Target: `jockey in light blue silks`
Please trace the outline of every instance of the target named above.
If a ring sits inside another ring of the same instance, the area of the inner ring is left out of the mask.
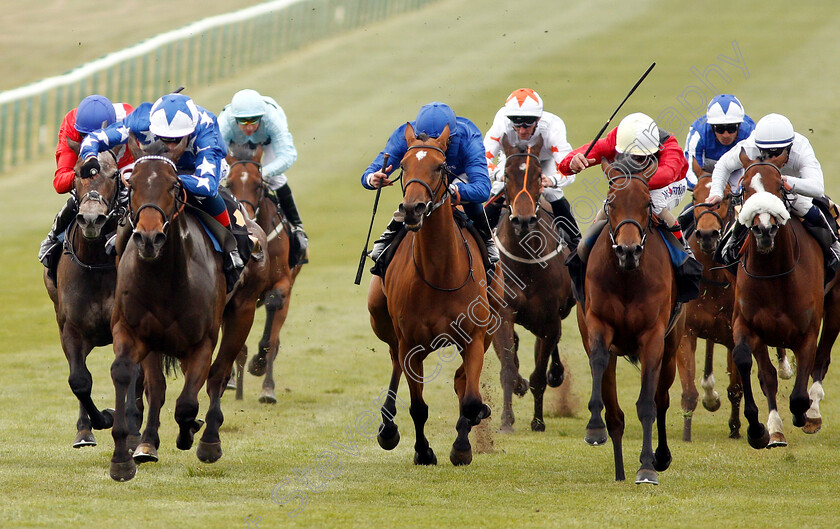
[[[178,176],[188,193],[195,197],[201,209],[213,217],[221,224],[230,230],[231,222],[224,201],[218,192],[220,179],[227,173],[226,151],[215,115],[194,103],[192,99],[182,94],[166,94],[153,103],[144,102],[124,119],[88,135],[82,143],[80,158],[85,161],[81,169],[82,175],[94,174],[99,171],[97,153],[128,142],[131,132],[137,139],[142,148],[158,140],[169,150],[186,139],[186,149],[177,162]],[[238,250],[234,249],[225,255],[225,271],[242,270],[244,264]]]

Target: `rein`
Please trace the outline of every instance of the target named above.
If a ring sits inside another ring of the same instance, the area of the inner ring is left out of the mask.
[[[524,193],[529,198],[536,213],[540,210],[539,196],[536,201],[527,189],[529,168],[532,157],[536,162],[537,166],[539,166],[539,157],[531,153],[531,147],[529,146],[526,152],[514,153],[507,156],[506,165],[510,164],[510,160],[516,157],[526,157],[523,183],[521,188],[509,203],[509,207],[511,212],[511,218],[513,215],[513,205],[519,197]],[[505,173],[506,181],[507,179],[507,173]]]
[[[423,276],[416,260],[415,245],[416,237],[412,237],[412,246],[411,250],[413,263],[418,276],[422,279],[425,284],[435,290],[446,292],[454,292],[464,287],[473,275],[473,258],[467,241],[461,229],[460,230],[457,225],[455,227],[457,232],[461,235],[463,243],[469,259],[469,268],[467,276],[463,282],[458,287],[448,288],[439,287],[432,284]]]
[[[609,213],[607,206],[610,201],[604,203],[604,210],[608,220],[609,234],[614,251],[618,246],[614,240],[617,235],[620,228],[626,224],[634,225],[639,230],[641,237],[640,248],[644,249],[645,244],[648,232],[651,226],[652,212],[652,204],[648,206],[648,213],[647,226],[643,228],[640,223],[633,219],[622,219],[614,229],[611,223]],[[646,180],[637,175],[623,175],[610,178],[608,183],[611,188],[616,180],[636,179],[644,183],[646,187],[648,185]]]

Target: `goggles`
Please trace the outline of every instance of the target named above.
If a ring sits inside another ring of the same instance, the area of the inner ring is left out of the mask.
[[[260,122],[262,116],[255,116],[253,117],[239,117],[235,118],[237,123],[241,125],[251,125],[256,124]]]
[[[713,131],[718,134],[731,133],[729,134],[735,133],[738,131],[740,124],[735,123],[731,124],[716,124],[712,125]]]

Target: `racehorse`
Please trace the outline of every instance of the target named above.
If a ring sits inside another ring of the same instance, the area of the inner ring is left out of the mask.
[[[666,434],[666,413],[670,403],[668,392],[675,375],[676,352],[683,329],[684,319],[681,313],[676,312],[677,284],[666,244],[654,226],[650,194],[646,178],[624,158],[620,158],[611,165],[601,162],[610,184],[605,209],[608,221],[608,236],[599,236],[591,251],[585,277],[585,303],[578,305],[577,314],[582,340],[588,355],[593,381],[589,406],[591,417],[587,427],[585,441],[591,445],[605,444],[608,431],[613,445],[616,482],[625,480],[622,447],[624,416],[616,395],[616,363],[619,355],[641,363],[641,390],[636,404],[643,431],[643,441],[636,483],[658,483],[658,472],[667,469],[671,461]],[[655,419],[658,433],[658,446],[655,452],[652,447],[652,428]],[[606,407],[606,427],[600,416]]]
[[[206,428],[195,453],[202,462],[212,463],[222,456],[219,428],[223,421],[220,398],[232,366],[246,339],[252,323],[257,299],[267,275],[264,260],[251,260],[243,271],[240,283],[227,297],[221,255],[213,250],[213,244],[199,220],[186,212],[188,193],[179,178],[175,163],[186,147],[187,137],[175,146],[161,149],[165,155],[149,155],[140,151],[134,141],[128,141],[136,161],[129,185],[130,199],[129,220],[134,230],[118,261],[117,287],[112,322],[115,357],[111,370],[116,396],[116,412],[112,430],[115,446],[110,468],[110,476],[117,481],[129,480],[136,474],[136,463],[157,461],[159,415],[165,396],[164,362],[168,368],[179,362],[184,375],[184,388],[176,402],[175,415],[179,428],[176,444],[182,450],[191,449],[194,435],[203,425],[196,418],[198,411],[197,393],[206,381],[210,404],[206,416]],[[143,367],[148,405],[147,425],[132,458],[127,449],[124,401],[133,366],[139,363]],[[264,247],[264,233],[252,223],[248,228]],[[211,362],[221,325],[224,329],[217,357]]]
[[[423,383],[432,380],[437,373],[424,378],[423,360],[433,351],[452,345],[462,357],[464,363],[456,370],[454,384],[459,401],[460,415],[456,425],[458,434],[450,453],[450,461],[455,465],[468,465],[472,460],[472,451],[468,436],[471,428],[490,415],[490,408],[482,402],[479,385],[484,353],[490,345],[493,327],[498,325],[498,318],[493,312],[488,297],[501,298],[501,274],[496,268],[488,285],[481,250],[472,236],[456,224],[452,212],[445,153],[449,138],[448,125],[438,139],[416,134],[409,123],[404,134],[408,147],[401,162],[403,199],[399,209],[408,232],[396,251],[383,279],[373,275],[368,294],[368,307],[374,334],[388,345],[392,363],[392,373],[387,396],[381,410],[383,420],[377,440],[384,450],[396,448],[400,438],[394,419],[396,412],[396,393],[401,375],[405,370],[411,398],[410,414],[414,422],[416,435],[414,463],[420,465],[435,465],[438,460],[423,432],[429,409],[423,398]]]
[[[529,386],[534,398],[534,415],[530,425],[533,431],[544,431],[543,400],[546,385],[558,386],[563,382],[564,368],[560,360],[557,346],[562,332],[561,321],[570,314],[575,303],[571,287],[571,278],[564,262],[568,252],[552,223],[552,216],[541,207],[541,167],[538,155],[542,146],[542,137],[528,149],[515,148],[503,137],[502,146],[506,156],[505,173],[505,195],[510,214],[502,218],[497,231],[497,241],[505,274],[505,301],[500,310],[502,324],[492,340],[501,364],[501,380],[504,397],[504,407],[501,420],[501,430],[510,432],[515,419],[512,408],[512,394],[517,390],[523,393]],[[514,323],[523,326],[535,335],[535,367],[527,383],[519,374]],[[549,370],[549,357],[553,361]]]
[[[262,178],[260,161],[263,153],[262,145],[255,148],[231,144],[228,159],[230,168],[227,178],[227,184],[232,193],[244,206],[249,217],[260,225],[266,234],[268,243],[267,249],[270,279],[266,289],[260,296],[260,303],[264,304],[266,311],[266,320],[257,355],[250,360],[249,371],[253,376],[265,376],[259,401],[265,403],[277,403],[274,391],[273,366],[278,352],[280,331],[288,315],[291,291],[302,265],[289,267],[290,237],[290,227],[278,208],[269,196],[270,192]],[[238,400],[242,394],[242,369],[247,351],[247,346],[243,351],[237,372],[236,388]]]
[[[691,426],[693,413],[697,406],[698,392],[695,383],[695,354],[698,337],[704,339],[706,344],[703,374],[701,385],[704,391],[703,406],[711,412],[718,411],[721,403],[719,394],[714,390],[713,360],[714,344],[720,344],[727,348],[727,371],[729,375],[727,394],[731,404],[731,411],[729,420],[730,438],[740,439],[740,404],[743,393],[739,375],[732,360],[732,307],[734,303],[733,276],[712,259],[724,231],[734,219],[735,209],[728,185],[719,211],[706,205],[711,185],[711,174],[699,176],[693,195],[693,213],[696,229],[689,238],[689,243],[697,259],[704,266],[699,297],[687,303],[685,330],[678,353],[678,370],[682,385],[682,395],[681,404],[684,418],[683,441],[691,441]],[[782,378],[789,379],[793,373],[784,349],[778,347],[779,373]]]
[[[105,253],[106,236],[114,231],[123,212],[119,206],[120,178],[116,157],[112,151],[106,151],[98,155],[101,169],[97,175],[86,179],[79,176],[78,168],[82,162],[78,161],[73,192],[79,202],[79,210],[75,220],[66,234],[65,248],[60,257],[57,267],[56,283],[49,279],[45,268],[44,282],[55,309],[62,347],[70,367],[69,384],[80,403],[74,448],[97,445],[92,429],[109,429],[113,423],[112,409],[99,410],[91,398],[92,376],[86,365],[86,358],[94,347],[109,345],[112,341],[110,324],[116,281],[116,269],[114,257]],[[132,432],[139,439],[139,413],[129,397],[129,406]],[[67,139],[68,145],[78,153],[80,143]],[[142,398],[137,403],[142,407]]]
[[[748,443],[755,448],[787,446],[776,404],[777,381],[775,369],[769,361],[766,346],[788,347],[793,350],[797,361],[797,371],[790,401],[794,426],[801,427],[809,434],[819,430],[818,400],[822,397],[821,380],[828,365],[830,350],[838,330],[838,318],[831,314],[826,320],[818,348],[818,340],[826,299],[833,309],[837,296],[835,292],[826,298],[824,292],[824,262],[821,248],[815,239],[808,235],[798,217],[791,218],[783,201],[784,189],[780,168],[786,160],[786,154],[758,161],[750,159],[742,149],[740,158],[745,170],[742,183],[746,199],[739,215],[739,221],[750,229],[737,272],[733,318],[733,359],[740,373],[744,388],[744,414],[749,424],[747,431]],[[756,360],[761,387],[769,403],[768,428],[758,420],[758,409],[752,394],[750,375],[753,355]],[[805,387],[813,370],[814,382],[809,395]]]

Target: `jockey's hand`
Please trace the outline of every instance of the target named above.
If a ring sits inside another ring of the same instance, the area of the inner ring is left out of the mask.
[[[570,162],[570,169],[575,173],[577,173],[596,163],[596,160],[593,158],[587,158],[581,153],[576,153],[573,157]]]
[[[786,174],[781,176],[783,186],[786,191],[792,191],[793,187],[794,186],[790,183],[789,178]]]
[[[716,210],[722,200],[722,197],[718,195],[709,195],[705,201],[710,207],[714,205]]]
[[[80,176],[83,178],[91,178],[95,176],[100,172],[101,168],[98,159],[95,157],[91,156],[84,162],[80,169]]]
[[[541,177],[541,191],[547,188],[551,188],[555,186],[556,184],[554,178],[555,177],[543,175]]]
[[[458,187],[455,183],[449,184],[450,198],[451,202],[453,206],[459,205],[461,203],[461,199]]]
[[[393,185],[393,182],[389,180],[387,175],[385,171],[380,170],[370,174],[368,178],[369,185],[375,188],[384,187]],[[386,169],[386,171],[391,171],[393,165],[389,165]]]

